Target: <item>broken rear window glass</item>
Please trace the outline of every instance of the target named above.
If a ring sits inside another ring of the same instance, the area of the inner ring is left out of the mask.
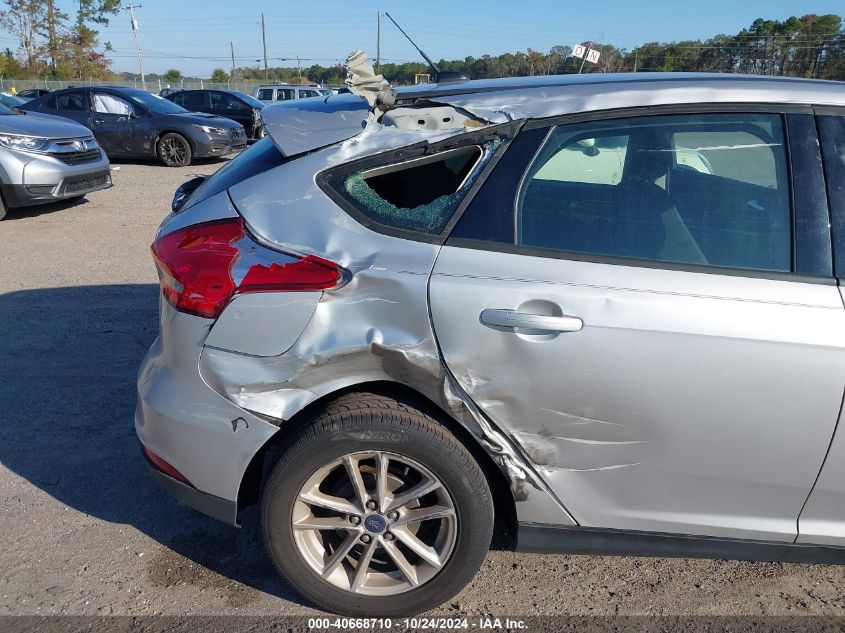
[[[328,179],[328,184],[359,211],[373,221],[386,226],[432,234],[439,234],[446,225],[477,174],[479,164],[495,151],[495,143],[483,148],[475,145],[453,149],[401,162],[333,176]]]

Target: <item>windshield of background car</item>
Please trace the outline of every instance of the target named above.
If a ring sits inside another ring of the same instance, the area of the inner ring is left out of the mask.
[[[249,178],[281,164],[285,159],[269,137],[265,137],[241,153],[204,181],[191,195],[182,210],[187,209]]]
[[[251,107],[258,109],[261,109],[268,105],[247,94],[239,92],[232,93],[245,102]]]
[[[186,109],[162,97],[139,90],[133,90],[131,91],[126,91],[125,96],[136,103],[155,113],[162,114],[176,114],[188,112]]]

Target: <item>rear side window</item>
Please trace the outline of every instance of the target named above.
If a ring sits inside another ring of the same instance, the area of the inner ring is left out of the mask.
[[[264,101],[269,101],[273,100],[273,92],[274,92],[272,88],[266,88],[262,89],[259,89],[257,96],[258,99]]]
[[[72,92],[63,94],[56,97],[57,110],[82,111],[88,111],[87,95],[82,92]]]
[[[714,114],[641,117],[565,125],[553,128],[512,197],[512,211],[484,221],[485,210],[473,202],[452,235],[482,240],[486,234],[515,245],[561,252],[746,269],[787,272],[792,268],[791,200],[782,117],[774,114]]]
[[[293,89],[283,88],[285,89],[277,89],[276,94],[276,100],[283,101],[296,99],[295,90]]]
[[[826,115],[817,117],[819,131],[821,139],[821,146],[828,191],[829,204],[833,228],[834,264],[836,276],[841,277],[845,276],[845,115],[838,116]]]
[[[199,91],[189,92],[183,93],[182,102],[178,105],[180,105],[187,109],[196,109],[208,107],[207,102],[207,93]]]
[[[396,163],[367,168],[350,172],[344,171],[329,175],[325,182],[344,201],[369,220],[382,226],[438,235],[447,224],[478,172],[478,166],[494,150],[493,143],[486,146],[472,145],[453,149]]]

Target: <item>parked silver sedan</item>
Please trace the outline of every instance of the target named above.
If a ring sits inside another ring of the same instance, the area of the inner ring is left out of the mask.
[[[474,577],[494,535],[517,550],[845,563],[845,432],[838,423],[845,389],[845,310],[838,280],[845,272],[845,84],[761,77],[640,73],[494,80],[410,87],[373,103],[353,94],[268,107],[262,112],[268,136],[206,180],[185,184],[151,247],[161,280],[160,333],[140,368],[136,430],[157,481],[192,507],[235,525],[241,508],[258,501],[267,550],[286,581],[319,606],[344,613],[389,616],[424,611],[447,600]]]
[[[9,208],[40,204],[81,197],[91,192],[112,186],[108,159],[88,129],[70,120],[54,116],[22,112],[0,104],[0,205],[0,220],[5,216]]]

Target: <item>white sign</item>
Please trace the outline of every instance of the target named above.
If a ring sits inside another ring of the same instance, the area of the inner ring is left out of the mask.
[[[580,44],[573,47],[572,52],[572,57],[583,58],[586,53],[586,47]]]
[[[599,62],[600,55],[600,51],[592,49],[587,50],[587,60],[594,64]]]

